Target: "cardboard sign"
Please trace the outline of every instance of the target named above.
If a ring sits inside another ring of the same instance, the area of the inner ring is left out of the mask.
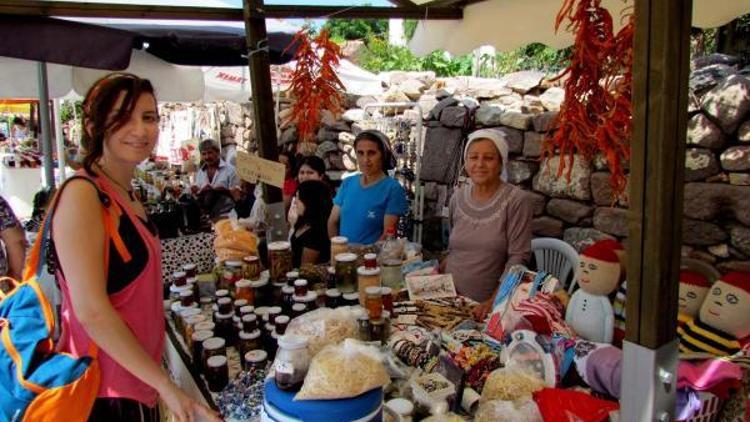
[[[279,188],[283,188],[285,176],[285,168],[284,164],[261,158],[257,156],[240,151],[237,154],[236,166],[238,175],[243,179],[251,183],[261,182]]]
[[[440,275],[418,276],[412,276],[406,277],[406,284],[410,300],[428,299],[450,297],[456,297],[456,292],[452,276],[451,274],[438,274]]]

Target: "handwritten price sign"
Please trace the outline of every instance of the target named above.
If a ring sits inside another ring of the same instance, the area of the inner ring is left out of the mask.
[[[285,166],[281,163],[265,159],[238,150],[237,155],[237,173],[243,179],[251,183],[255,183],[260,182],[277,187],[282,188],[284,183],[285,175]]]

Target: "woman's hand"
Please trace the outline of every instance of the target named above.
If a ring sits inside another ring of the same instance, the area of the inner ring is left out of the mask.
[[[160,389],[159,393],[161,398],[172,412],[176,422],[193,422],[198,420],[216,422],[220,422],[223,420],[215,412],[204,405],[196,401],[190,397],[172,382],[168,381],[164,387]]]
[[[475,320],[478,322],[483,322],[492,309],[493,303],[493,299],[490,299],[481,303],[474,308],[472,312]]]

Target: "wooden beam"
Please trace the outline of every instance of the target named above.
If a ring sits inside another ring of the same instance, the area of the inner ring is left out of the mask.
[[[409,0],[388,0],[389,2],[390,3],[398,7],[408,8],[415,7],[417,6]]]
[[[689,61],[689,41],[692,0],[635,0],[636,23],[633,72],[633,136],[631,148],[629,230],[628,245],[627,340],[651,349],[656,349],[675,339],[679,266],[682,240],[683,182],[687,112]]]
[[[251,50],[248,55],[254,115],[253,119],[256,138],[258,145],[259,155],[263,158],[274,161],[278,161],[278,148],[275,121],[274,102],[270,72],[270,60],[268,50],[262,48],[267,39],[263,0],[243,0],[243,10],[247,39],[247,44]],[[282,201],[282,190],[264,183],[263,188],[265,204],[274,204]]]
[[[243,21],[243,9],[233,8],[166,6],[98,3],[81,3],[66,1],[20,0],[3,0],[0,4],[0,14],[69,17],[104,18],[169,19],[188,20]],[[463,19],[462,9],[457,7],[376,7],[313,6],[291,5],[264,5],[263,8],[266,18],[325,18],[331,16],[335,18],[395,18],[420,19],[450,20]]]

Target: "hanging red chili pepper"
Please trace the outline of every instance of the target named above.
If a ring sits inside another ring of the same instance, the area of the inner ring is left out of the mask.
[[[611,173],[611,182],[614,202],[624,191],[626,183],[623,164],[630,158],[629,143],[631,122],[632,50],[633,20],[632,13],[627,15],[628,22],[617,35],[613,35],[613,21],[608,11],[601,6],[601,0],[565,0],[555,22],[556,31],[567,20],[566,30],[575,34],[573,53],[568,67],[557,79],[568,76],[564,84],[565,98],[557,118],[559,129],[544,139],[543,158],[550,158],[559,152],[558,178],[567,169],[566,178],[570,181],[575,155],[580,154],[587,160],[591,160],[597,152],[603,152]]]
[[[311,39],[307,30],[303,29],[297,33],[292,41],[292,45],[297,45],[297,50],[295,54],[296,66],[292,76],[290,91],[295,100],[292,111],[292,121],[296,124],[300,142],[311,142],[320,121],[320,110],[325,109],[337,114],[342,111],[342,93],[345,88],[335,72],[335,66],[339,64],[340,56],[340,47],[330,40],[326,30],[322,30],[315,39]]]

